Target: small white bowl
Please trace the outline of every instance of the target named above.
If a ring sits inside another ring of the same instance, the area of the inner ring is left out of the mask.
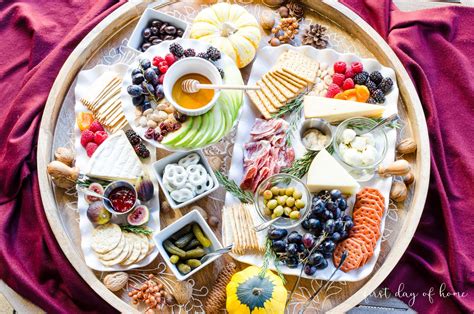
[[[189,31],[189,24],[179,19],[161,12],[149,8],[145,10],[132,33],[129,39],[127,46],[132,49],[140,53],[143,53],[140,49],[143,40],[142,35],[143,30],[147,27],[151,20],[158,19],[162,21],[170,24],[178,28],[183,29],[184,32],[181,38],[185,38]]]
[[[160,159],[153,163],[152,167],[153,167],[155,175],[166,198],[171,208],[178,209],[188,205],[198,200],[211,193],[219,188],[219,184],[211,167],[201,150],[195,150],[197,151],[183,152],[177,152],[170,155],[164,158]],[[201,164],[205,169],[211,177],[214,183],[213,187],[209,190],[201,194],[197,195],[193,198],[187,201],[182,203],[178,203],[171,198],[170,193],[165,187],[163,181],[163,175],[166,165],[173,163],[177,163],[182,158],[192,153],[195,153],[199,155],[200,159],[199,164]]]
[[[187,74],[191,74],[195,73],[200,74],[208,78],[212,84],[222,85],[222,79],[218,70],[212,63],[204,59],[196,57],[187,57],[176,62],[167,70],[163,84],[164,94],[167,100],[179,111],[190,116],[196,116],[204,114],[213,107],[220,95],[220,90],[215,90],[214,96],[206,106],[196,109],[189,109],[181,106],[172,98],[172,90],[174,85],[178,79]]]
[[[207,249],[211,252],[222,248],[222,245],[202,216],[197,210],[193,210],[162,230],[153,237],[160,253],[167,265],[179,281],[183,281],[208,265],[220,257],[219,255],[211,258],[201,265],[185,275],[180,273],[176,265],[171,263],[169,259],[170,255],[164,248],[163,242],[171,237],[175,233],[189,224],[196,223],[199,225],[204,234],[211,242],[211,246]]]

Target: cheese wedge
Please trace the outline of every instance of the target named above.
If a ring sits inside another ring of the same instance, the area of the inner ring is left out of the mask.
[[[116,133],[108,137],[96,150],[89,161],[87,175],[106,180],[134,180],[143,175],[143,171],[142,164],[135,152],[132,146],[128,140],[124,132],[121,130]]]
[[[310,166],[307,176],[307,185],[310,192],[316,193],[325,190],[338,189],[344,194],[355,194],[360,188],[360,186],[356,180],[337,162],[335,158],[330,155],[324,148],[315,157]]]
[[[384,106],[351,101],[347,100],[343,100],[314,96],[305,96],[303,102],[305,118],[321,118],[331,122],[341,121],[353,117],[361,116],[368,117],[380,117],[383,113],[385,109]]]

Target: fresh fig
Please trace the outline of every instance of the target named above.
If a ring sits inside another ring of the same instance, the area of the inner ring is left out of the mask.
[[[136,186],[137,193],[138,197],[138,199],[145,202],[150,200],[153,198],[154,192],[154,188],[153,184],[151,180],[145,177],[146,178],[141,178],[141,179]]]
[[[111,214],[104,206],[102,201],[97,201],[90,204],[87,211],[87,216],[90,221],[94,224],[96,224],[100,225],[105,224],[109,222],[111,218]]]
[[[104,190],[102,186],[98,183],[96,183],[94,182],[89,185],[88,189],[92,191],[101,195],[105,194],[104,193]],[[100,198],[88,195],[85,195],[85,200],[90,204],[96,202],[100,200]]]
[[[150,217],[149,210],[146,206],[142,205],[139,205],[128,215],[127,220],[129,224],[135,226],[139,226],[144,224],[148,222]]]

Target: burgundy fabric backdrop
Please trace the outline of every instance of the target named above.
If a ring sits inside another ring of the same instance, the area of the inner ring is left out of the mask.
[[[474,169],[471,162],[474,158],[474,109],[472,103],[474,92],[472,58],[474,54],[473,29],[474,9],[454,7],[407,13],[398,11],[389,0],[344,0],[342,1],[369,22],[387,41],[397,54],[409,72],[422,99],[430,134],[432,158],[431,183],[426,207],[415,237],[403,258],[384,284],[396,292],[401,282],[405,284],[404,291],[419,294],[412,307],[423,313],[474,312],[474,275],[472,265],[474,246],[471,238],[474,231],[470,210],[474,200],[474,195],[471,191],[474,175]],[[0,277],[12,288],[49,312],[113,312],[114,310],[92,291],[74,270],[62,253],[49,227],[42,207],[37,180],[36,159],[37,136],[42,112],[50,89],[58,72],[69,54],[85,35],[102,19],[125,1],[105,0],[101,1],[57,0],[43,1],[25,0],[0,4],[0,98],[2,102],[0,137]],[[446,283],[446,291],[468,293],[466,297],[440,297],[438,290],[442,283]],[[421,294],[430,288],[434,287],[433,305]]]

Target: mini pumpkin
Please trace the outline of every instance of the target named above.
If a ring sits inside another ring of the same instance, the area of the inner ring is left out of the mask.
[[[190,33],[190,38],[206,41],[234,60],[239,68],[243,68],[251,62],[255,56],[261,37],[260,27],[254,16],[249,13],[246,9],[239,5],[222,2],[211,6],[203,10],[195,17]]]
[[[287,291],[280,277],[268,270],[263,277],[260,276],[261,268],[254,266],[250,266],[245,269],[233,275],[229,283],[226,288],[227,297],[226,304],[226,308],[229,314],[262,313],[270,313],[275,314],[284,313],[287,295]]]

